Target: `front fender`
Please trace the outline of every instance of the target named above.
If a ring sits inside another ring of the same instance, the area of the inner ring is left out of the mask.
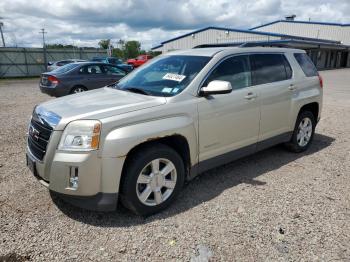
[[[196,131],[193,119],[187,116],[182,115],[176,116],[158,119],[154,119],[146,122],[141,122],[117,128],[108,133],[104,141],[102,153],[102,158],[111,158],[115,157],[120,158],[125,158],[132,148],[142,143],[173,135],[180,135],[187,139],[190,151],[191,165],[193,165],[197,160],[197,138]]]

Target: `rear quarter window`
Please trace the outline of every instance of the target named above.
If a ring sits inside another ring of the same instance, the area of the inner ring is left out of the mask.
[[[292,70],[287,60],[283,54],[255,54],[251,56],[252,68],[253,77],[253,81],[254,85],[258,85],[263,84],[286,80],[292,78]]]
[[[304,73],[307,77],[319,76],[317,70],[315,66],[307,54],[303,53],[294,53],[294,56]]]

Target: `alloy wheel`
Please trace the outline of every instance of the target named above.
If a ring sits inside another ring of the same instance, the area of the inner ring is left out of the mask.
[[[304,147],[308,144],[311,138],[312,134],[313,127],[312,126],[312,122],[310,118],[308,117],[306,117],[302,119],[299,125],[297,135],[297,142],[299,146]]]
[[[162,158],[158,158],[151,161],[143,168],[138,177],[136,185],[136,190],[138,198],[144,205],[151,206],[155,206],[160,204],[167,200],[172,194],[175,188],[177,180],[177,172],[174,164],[170,160]]]

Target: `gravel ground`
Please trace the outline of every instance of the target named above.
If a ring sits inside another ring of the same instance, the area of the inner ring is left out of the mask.
[[[0,87],[0,257],[0,261],[10,257],[14,261],[132,261],[137,260],[160,261],[166,260],[219,261],[333,261],[337,260],[350,261],[350,154],[350,70],[322,71],[325,83],[324,107],[313,145],[308,152],[301,154],[287,153],[281,145],[205,173],[187,185],[177,201],[167,210],[159,214],[145,219],[134,215],[122,208],[113,213],[96,213],[78,209],[50,196],[49,192],[37,182],[25,166],[25,136],[27,123],[34,105],[51,98],[40,93],[37,86],[38,80],[0,80]]]

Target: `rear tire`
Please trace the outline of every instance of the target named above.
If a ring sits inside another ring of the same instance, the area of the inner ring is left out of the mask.
[[[181,190],[185,179],[185,170],[183,160],[175,150],[168,146],[159,143],[147,146],[141,148],[130,156],[127,160],[126,166],[124,170],[121,185],[121,201],[124,206],[133,212],[139,215],[146,216],[159,212],[169,206],[174,200]]]
[[[70,92],[70,94],[82,93],[83,92],[87,91],[87,88],[83,86],[76,86],[72,88]]]
[[[287,143],[285,144],[287,148],[289,151],[297,153],[302,152],[308,149],[313,140],[316,123],[314,115],[309,111],[303,111],[299,113],[295,126],[291,140]]]

